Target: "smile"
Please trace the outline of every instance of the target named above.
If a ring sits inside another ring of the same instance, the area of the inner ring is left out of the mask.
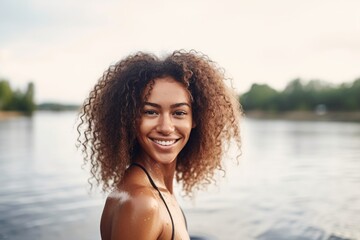
[[[162,146],[168,146],[172,145],[178,141],[178,139],[170,140],[163,140],[151,139],[152,141]]]

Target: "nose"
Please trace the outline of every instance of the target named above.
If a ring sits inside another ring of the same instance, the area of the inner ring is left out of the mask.
[[[157,129],[156,130],[160,133],[164,135],[170,135],[173,131],[174,133],[175,128],[172,121],[171,116],[163,115],[159,118],[159,121],[157,125]]]

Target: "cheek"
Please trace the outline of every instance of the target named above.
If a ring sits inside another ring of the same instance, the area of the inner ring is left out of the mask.
[[[154,128],[154,122],[150,120],[138,119],[140,120],[136,121],[137,136],[141,136],[146,135]]]
[[[188,123],[183,125],[182,130],[184,133],[187,133],[187,135],[190,135],[190,133],[193,127],[193,123],[194,122],[190,121]]]

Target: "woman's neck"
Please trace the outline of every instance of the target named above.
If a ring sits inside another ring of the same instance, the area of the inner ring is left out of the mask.
[[[141,155],[136,158],[134,162],[136,162],[142,165],[149,173],[151,177],[159,188],[166,188],[172,195],[173,193],[173,182],[175,173],[176,161],[176,160],[169,164],[163,164],[150,158],[146,156],[141,156]]]

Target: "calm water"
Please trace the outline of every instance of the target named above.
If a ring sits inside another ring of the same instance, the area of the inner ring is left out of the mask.
[[[239,166],[231,161],[226,162],[227,172],[226,178],[218,179],[218,185],[196,195],[195,201],[178,197],[188,218],[189,229],[192,234],[206,235],[214,239],[275,240],[289,239],[300,240],[360,239],[360,123],[271,121],[245,119],[242,124],[243,136],[243,154]],[[104,197],[96,192],[88,195],[87,172],[81,169],[81,158],[74,146],[75,133],[74,126],[76,114],[72,112],[65,113],[37,113],[32,119],[22,118],[0,121],[0,239],[99,239],[99,220],[103,205]]]

